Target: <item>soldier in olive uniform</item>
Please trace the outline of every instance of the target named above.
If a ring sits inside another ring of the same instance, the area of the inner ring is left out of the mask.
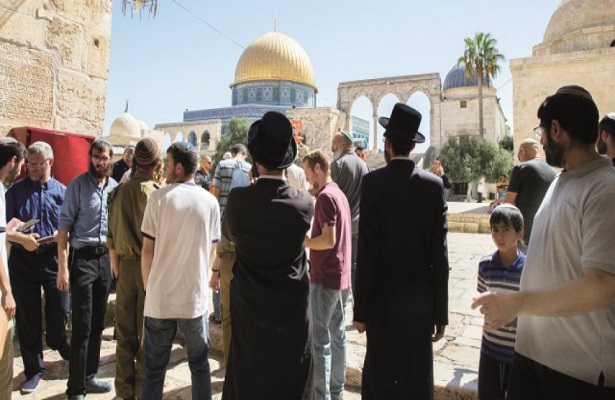
[[[117,279],[116,317],[115,330],[117,339],[115,388],[117,396],[124,399],[134,399],[141,392],[141,384],[144,373],[144,356],[141,344],[143,331],[143,315],[145,296],[140,262],[143,237],[141,231],[141,226],[146,205],[151,193],[160,187],[154,180],[156,170],[160,167],[161,161],[160,150],[156,142],[150,138],[144,138],[137,143],[132,168],[135,169],[130,181],[117,187],[109,196],[109,231],[107,239],[113,271]]]

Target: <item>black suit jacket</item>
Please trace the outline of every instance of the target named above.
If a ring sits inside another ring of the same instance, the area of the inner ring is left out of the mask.
[[[224,385],[223,399],[260,399],[273,397],[283,399],[312,399],[312,369],[309,315],[309,283],[304,242],[314,211],[312,199],[308,193],[289,186],[283,180],[260,178],[254,186],[235,188],[230,192],[223,221],[223,234],[235,243],[237,259],[234,265],[230,296],[232,333],[231,346]],[[270,385],[276,380],[275,389]],[[279,376],[286,377],[280,382]]]
[[[446,202],[444,197],[443,182],[439,177],[419,169],[411,160],[394,159],[384,168],[372,172],[364,177],[360,209],[360,224],[354,316],[356,321],[369,323],[408,317],[408,321],[425,322],[432,330],[434,324],[448,324],[448,280],[449,270],[447,244]]]

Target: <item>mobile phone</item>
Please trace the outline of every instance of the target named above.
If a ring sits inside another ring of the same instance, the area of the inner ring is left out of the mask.
[[[41,237],[37,239],[38,244],[39,243],[47,241],[51,239],[53,239],[53,235],[50,236],[42,237]]]
[[[17,232],[24,233],[30,230],[39,220],[34,218],[26,222],[20,227],[17,230]]]

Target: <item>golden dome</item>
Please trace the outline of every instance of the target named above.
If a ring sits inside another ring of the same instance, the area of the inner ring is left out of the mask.
[[[316,89],[314,78],[314,71],[310,60],[304,49],[293,39],[281,33],[274,31],[265,34],[256,39],[245,49],[236,66],[234,85],[248,82],[274,80],[283,80],[304,84]]]

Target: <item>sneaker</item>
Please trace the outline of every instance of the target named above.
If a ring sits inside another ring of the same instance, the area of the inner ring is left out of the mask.
[[[68,361],[70,357],[70,347],[67,342],[64,342],[56,349],[64,360]]]
[[[93,377],[86,382],[86,393],[105,393],[111,391],[112,385],[108,382],[99,379],[95,377]]]
[[[31,393],[35,391],[39,383],[43,376],[43,372],[40,372],[27,379],[22,386],[21,391],[25,393]]]
[[[216,316],[214,313],[211,313],[209,316],[209,321],[210,323],[218,325],[222,323],[222,321],[221,317]]]

